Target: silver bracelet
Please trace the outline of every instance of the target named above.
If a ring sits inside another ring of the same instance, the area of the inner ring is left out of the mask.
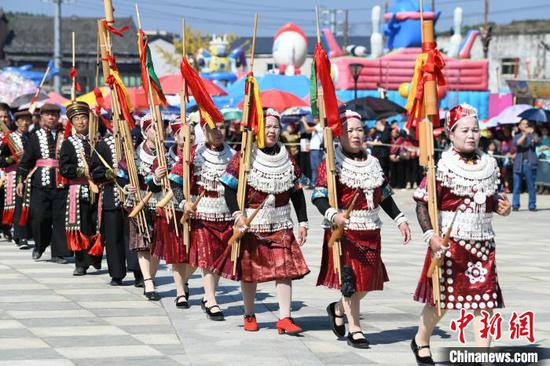
[[[236,221],[239,217],[243,215],[241,211],[235,211],[232,215],[233,219]]]
[[[401,225],[403,223],[407,223],[408,221],[407,217],[401,212],[398,216],[393,219],[397,226]]]
[[[160,186],[161,184],[157,179],[155,175],[153,173],[152,178],[153,183],[157,186]]]
[[[309,224],[306,220],[306,222],[299,222],[299,226],[302,227],[307,228],[305,229],[309,229]]]
[[[186,201],[185,199],[183,200],[179,203],[179,209],[183,211],[184,210],[184,206],[185,206]]]
[[[423,239],[426,245],[429,246],[431,238],[435,235],[435,231],[433,229],[429,229],[423,233]]]
[[[333,223],[335,217],[338,213],[338,210],[332,207],[328,209],[327,209],[324,215],[325,219],[332,223]]]

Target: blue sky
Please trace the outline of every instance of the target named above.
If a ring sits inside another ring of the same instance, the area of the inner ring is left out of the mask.
[[[315,24],[314,5],[320,5],[329,8],[349,8],[350,35],[367,35],[371,33],[370,10],[374,5],[384,5],[384,0],[334,0],[330,1],[300,0],[177,0],[113,0],[117,16],[135,16],[134,4],[139,3],[143,24],[143,28],[147,30],[159,29],[179,33],[181,28],[181,18],[185,16],[187,21],[193,28],[213,33],[234,33],[240,35],[251,35],[253,16],[256,11],[260,11],[260,20],[258,32],[259,36],[272,36],[278,28],[288,21],[294,22],[303,28],[307,35],[314,35]],[[499,23],[508,23],[514,20],[550,18],[550,2],[546,0],[490,0],[490,20]],[[458,6],[463,7],[464,24],[476,24],[483,21],[484,0],[436,0],[436,9],[442,11],[442,16],[437,27],[438,31],[449,30],[452,25],[453,9]],[[103,0],[64,0],[62,15],[67,16],[76,15],[94,17],[100,17],[103,13]],[[23,11],[41,14],[53,15],[53,4],[47,0],[1,0],[0,5],[5,11]],[[431,0],[425,0],[424,4],[429,4]],[[389,0],[390,6],[394,1]]]

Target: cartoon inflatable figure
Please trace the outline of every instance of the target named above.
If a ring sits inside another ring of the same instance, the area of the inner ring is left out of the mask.
[[[308,41],[302,29],[293,23],[288,23],[279,28],[274,37],[273,49],[272,50],[274,60],[280,74],[293,75],[300,74],[300,68],[304,63],[306,59]]]
[[[420,8],[418,0],[396,0],[395,5],[391,7],[389,12],[384,15],[384,19],[387,23],[384,32],[387,38],[387,42],[386,47],[391,50],[397,48],[420,47],[421,43]],[[434,14],[428,6],[424,6],[424,19],[434,19],[435,24],[440,13]]]
[[[208,50],[202,48],[198,50],[196,58],[202,77],[208,79],[225,83],[231,83],[237,79],[237,73],[246,66],[246,59],[243,48],[238,48],[230,51],[230,46],[226,35],[219,37],[213,34]]]

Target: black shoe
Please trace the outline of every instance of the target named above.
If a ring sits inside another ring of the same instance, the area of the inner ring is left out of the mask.
[[[178,308],[183,309],[187,309],[190,307],[188,301],[187,297],[184,295],[180,295],[182,296],[177,296],[175,300],[175,306]]]
[[[39,251],[35,248],[32,253],[32,259],[36,261],[40,259],[43,253]]]
[[[224,321],[224,315],[221,309],[218,304],[209,307],[205,305],[207,302],[204,298],[201,303],[201,308],[204,310],[206,314],[208,319],[215,321]],[[220,312],[214,312],[210,311],[214,308],[218,308]]]
[[[27,240],[25,239],[23,239],[19,241],[18,246],[20,250],[26,250],[30,248],[30,247]]]
[[[537,208],[529,208],[529,211],[532,212],[537,212],[538,211]]]
[[[12,235],[11,230],[8,230],[4,232],[4,236],[5,238],[8,242],[12,242],[13,238],[13,233]]]
[[[336,318],[340,319],[344,319],[344,315],[336,315],[335,310],[335,308],[336,302],[332,302],[334,303],[329,304],[326,309],[328,315],[332,330],[335,335],[340,338],[344,337],[346,332],[345,324],[339,325],[336,324]]]
[[[514,207],[513,206],[512,211],[519,211],[519,208],[518,207]]]
[[[87,269],[83,267],[76,267],[74,271],[73,272],[73,276],[82,276],[87,274]]]
[[[143,276],[142,275],[140,271],[134,271],[134,286],[138,288],[143,288],[144,286]]]
[[[352,337],[356,334],[365,334],[361,331],[355,331],[357,332],[352,332],[348,333],[347,340],[347,344],[351,346],[352,347],[362,349],[366,349],[370,348],[370,345],[366,337],[355,339]]]
[[[430,346],[428,345],[419,346],[416,344],[415,337],[412,338],[411,345],[410,345],[415,357],[418,366],[428,366],[435,365],[435,364],[431,356],[424,356],[422,357],[418,355],[418,353],[421,349],[430,348]]]
[[[189,298],[189,286],[187,282],[185,283],[184,284],[184,291],[185,297],[188,302]]]
[[[154,290],[152,291],[146,292],[145,287],[144,289],[144,295],[148,300],[153,301],[157,301],[161,300],[161,298],[159,294]],[[154,283],[153,279],[149,278],[147,279],[142,280],[145,281],[153,281],[153,285]]]
[[[123,284],[122,279],[116,278],[112,278],[109,284],[111,286],[123,286]]]
[[[59,264],[67,264],[68,262],[65,258],[61,257],[57,256],[59,257],[53,257],[52,256],[51,261],[56,263]]]
[[[92,266],[97,270],[101,270],[102,262],[101,257],[91,257],[93,258],[91,262]]]

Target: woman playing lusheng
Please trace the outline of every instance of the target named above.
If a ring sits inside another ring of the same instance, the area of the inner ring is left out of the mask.
[[[333,332],[339,337],[345,337],[344,313],[347,318],[349,327],[347,341],[350,346],[357,348],[368,348],[369,344],[360,326],[360,301],[369,291],[382,290],[384,282],[389,280],[381,255],[381,241],[380,230],[382,223],[379,217],[380,207],[394,220],[403,236],[403,243],[407,244],[410,239],[410,230],[405,216],[400,211],[391,197],[392,192],[378,161],[363,148],[364,132],[360,114],[347,110],[340,115],[343,131],[340,141],[341,145],[335,148],[338,208],[330,207],[328,197],[326,160],[320,165],[315,189],[312,198],[314,204],[325,217],[324,225],[325,229],[322,262],[317,284],[332,288],[341,288],[343,295],[341,299],[328,305],[327,312],[330,319]],[[333,267],[332,249],[327,248],[332,226],[344,228],[344,235],[341,241],[342,253],[341,259],[342,273],[341,285]],[[357,195],[349,220],[337,209],[346,209]]]
[[[478,149],[480,134],[476,109],[464,103],[451,109],[447,117],[447,128],[452,144],[450,148],[443,153],[437,165],[436,178],[437,201],[440,220],[441,232],[446,232],[458,210],[449,239],[450,249],[444,252],[441,246],[442,238],[433,231],[427,206],[428,198],[425,178],[414,194],[414,198],[417,202],[417,217],[424,234],[424,239],[429,247],[420,279],[414,296],[415,300],[426,303],[421,316],[418,331],[412,340],[411,347],[419,365],[434,365],[429,348],[430,338],[434,329],[440,318],[434,305],[431,281],[427,276],[431,252],[444,257],[440,283],[441,294],[440,296],[442,315],[448,310],[472,310],[474,314],[474,325],[477,347],[489,347],[491,338],[484,339],[480,336],[482,309],[492,315],[492,309],[504,307],[501,290],[497,279],[494,234],[492,227],[492,212],[505,216],[509,215],[511,206],[506,196],[496,193],[499,182],[499,170],[496,160]]]
[[[244,212],[239,211],[236,192],[238,183],[237,179],[239,171],[239,155],[233,158],[221,180],[225,187],[225,199],[239,229],[247,232],[241,240],[240,253],[236,277],[232,275],[232,263],[229,259],[230,247],[217,263],[216,272],[227,278],[241,281],[245,312],[244,321],[244,331],[257,331],[258,327],[254,313],[254,302],[258,283],[275,281],[279,307],[279,320],[276,325],[279,333],[296,334],[303,330],[293,322],[291,315],[292,281],[304,277],[309,271],[300,248],[306,241],[308,225],[305,198],[299,181],[301,172],[295,161],[290,157],[286,149],[279,143],[280,129],[280,117],[276,111],[268,109],[265,114],[265,147],[260,149],[255,146],[252,152],[250,170],[248,175],[245,201],[247,206]],[[290,201],[292,201],[299,223],[299,238],[295,239],[290,212]],[[264,204],[250,226],[246,226],[246,219],[262,202]]]

